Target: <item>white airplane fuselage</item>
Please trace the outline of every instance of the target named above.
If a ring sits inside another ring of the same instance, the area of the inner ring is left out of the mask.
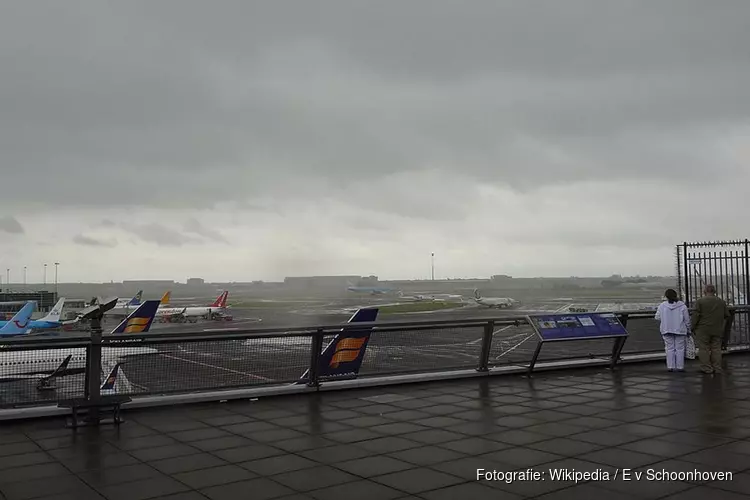
[[[157,317],[170,316],[181,314],[186,317],[203,317],[223,309],[219,307],[207,307],[209,306],[197,307],[194,306],[182,308],[177,307],[161,308],[157,311]]]
[[[512,307],[514,303],[513,299],[507,298],[478,298],[474,300],[476,300],[477,304],[492,308],[492,307],[503,308],[507,308]]]

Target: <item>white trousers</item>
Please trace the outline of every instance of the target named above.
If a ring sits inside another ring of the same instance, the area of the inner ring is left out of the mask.
[[[684,365],[686,345],[686,335],[668,334],[664,334],[662,335],[665,345],[667,368],[671,370],[675,369],[680,370],[684,369]]]

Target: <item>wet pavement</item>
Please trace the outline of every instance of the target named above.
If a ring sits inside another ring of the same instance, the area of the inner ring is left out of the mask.
[[[263,398],[259,400],[126,411],[123,425],[74,430],[66,429],[62,418],[1,424],[0,433],[0,498],[19,500],[31,498],[137,500],[153,498],[186,499],[379,499],[422,498],[577,499],[589,494],[614,500],[630,498],[739,499],[750,493],[750,354],[726,356],[727,372],[720,376],[703,376],[692,361],[686,373],[667,373],[662,363],[626,365],[614,373],[600,368],[538,373],[532,378],[508,376]],[[476,479],[479,468],[497,480]]]

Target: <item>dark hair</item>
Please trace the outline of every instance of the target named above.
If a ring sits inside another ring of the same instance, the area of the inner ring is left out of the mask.
[[[669,303],[673,303],[677,301],[678,297],[677,292],[673,289],[667,289],[665,293],[665,296]]]

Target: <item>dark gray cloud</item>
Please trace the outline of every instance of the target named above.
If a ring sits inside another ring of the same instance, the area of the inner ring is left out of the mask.
[[[80,2],[19,3],[0,16],[0,102],[0,163],[52,204],[103,206],[209,207],[218,201],[251,199],[268,191],[290,196],[308,189],[310,179],[324,179],[328,189],[337,192],[372,183],[384,175],[433,168],[482,183],[506,184],[522,192],[553,183],[566,183],[595,176],[618,180],[638,178],[669,179],[674,188],[716,181],[748,169],[730,161],[719,161],[726,133],[748,125],[750,74],[750,3],[728,0],[719,6],[699,0],[617,2],[597,0],[502,2],[494,0],[425,0],[398,3],[350,0],[305,2],[176,1]],[[387,201],[388,210],[406,215],[422,211],[427,202],[414,206],[407,190]],[[6,191],[0,203],[26,203],[25,191]],[[156,240],[185,241],[173,234]],[[427,213],[440,218],[440,208]],[[446,218],[458,211],[448,208]]]
[[[11,216],[0,217],[0,231],[5,232],[11,234],[22,234],[25,232],[23,227],[20,223],[15,217]]]
[[[73,237],[73,242],[78,245],[88,246],[93,247],[103,247],[112,248],[117,246],[117,241],[114,239],[100,239],[88,236],[82,234],[78,234]]]
[[[227,243],[230,242],[218,231],[206,226],[193,217],[190,217],[184,225],[184,231],[195,234],[205,237],[208,241],[214,242]]]
[[[137,224],[124,223],[119,225],[121,229],[131,234],[142,241],[166,247],[179,247],[193,243],[201,243],[200,239],[192,237],[176,230],[159,223]]]

